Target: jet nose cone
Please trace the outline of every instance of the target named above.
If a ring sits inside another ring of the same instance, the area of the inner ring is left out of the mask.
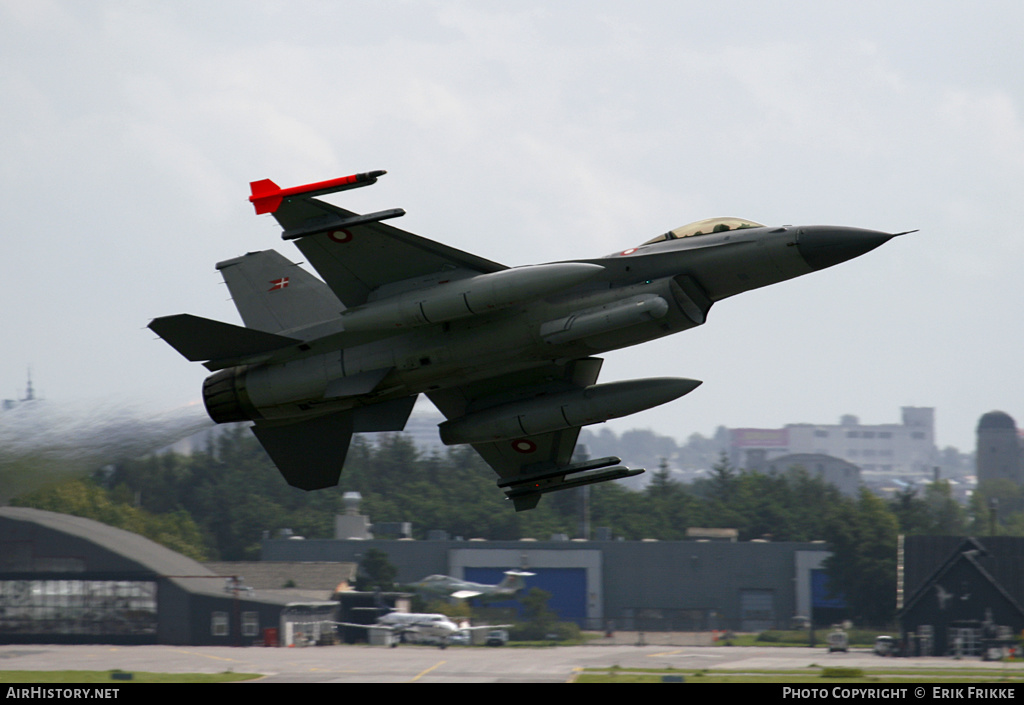
[[[799,229],[797,239],[797,249],[805,261],[815,270],[823,269],[854,258],[864,254],[883,244],[896,235],[893,234],[864,229],[830,226],[810,226]]]

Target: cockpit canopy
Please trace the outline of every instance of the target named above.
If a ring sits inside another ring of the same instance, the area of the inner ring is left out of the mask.
[[[732,217],[718,217],[698,221],[673,230],[643,243],[643,246],[665,241],[747,228],[766,227],[762,224],[744,219]]]

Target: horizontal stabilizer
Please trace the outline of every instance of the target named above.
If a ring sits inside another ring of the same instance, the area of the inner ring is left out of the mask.
[[[289,485],[306,490],[315,490],[338,485],[353,430],[353,420],[350,410],[284,425],[256,425],[251,429]]]
[[[267,353],[302,342],[296,339],[199,317],[189,314],[179,314],[155,319],[147,326],[190,361],[197,361],[239,358]]]

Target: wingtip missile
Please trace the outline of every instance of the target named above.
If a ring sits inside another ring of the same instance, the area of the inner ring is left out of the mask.
[[[376,182],[377,178],[387,173],[383,170],[376,170],[370,172],[360,173],[319,182],[281,189],[276,183],[269,179],[250,182],[251,192],[249,199],[254,205],[257,215],[276,212],[285,198],[296,196],[312,197],[370,185]]]

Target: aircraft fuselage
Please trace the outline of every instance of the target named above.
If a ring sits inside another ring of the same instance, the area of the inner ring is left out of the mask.
[[[211,418],[217,423],[253,421],[252,431],[290,484],[309,490],[337,485],[353,432],[402,431],[418,395],[424,392],[447,419],[438,429],[444,444],[470,443],[499,476],[498,484],[519,511],[535,507],[541,494],[640,474],[643,470],[612,466],[622,461],[612,457],[572,462],[579,428],[667,403],[694,390],[701,382],[684,378],[636,379],[597,384],[602,354],[703,325],[713,304],[731,296],[813,272],[864,254],[895,236],[884,232],[832,226],[769,227],[738,218],[711,218],[672,230],[640,245],[603,257],[512,268],[381,223],[404,214],[400,208],[358,215],[312,197],[374,184],[383,170],[283,189],[268,179],[250,183],[256,213],[271,213],[322,279],[318,279],[272,249],[217,263],[245,325],[241,327],[186,314],[156,318],[148,326],[191,361],[202,361],[213,372],[203,384],[203,398]]]
[[[634,248],[599,259],[579,261],[602,268],[588,281],[533,301],[462,319],[413,327],[374,341],[328,352],[299,355],[285,362],[238,367],[230,371],[242,391],[240,399],[251,419],[282,419],[341,410],[440,389],[455,381],[461,384],[493,375],[495,369],[513,370],[532,367],[550,360],[572,360],[638,344],[703,324],[712,304],[727,297],[815,271],[802,254],[797,238],[813,237],[814,228],[762,227],[706,235]],[[369,393],[331,397],[327,392],[332,383],[385,369],[392,369]],[[888,239],[888,234],[842,229],[848,231]],[[303,338],[301,330],[288,333]]]

